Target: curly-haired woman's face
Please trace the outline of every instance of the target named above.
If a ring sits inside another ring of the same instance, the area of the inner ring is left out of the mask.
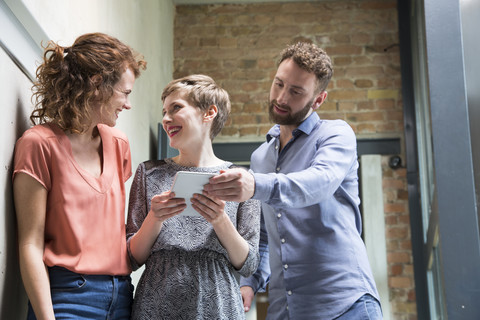
[[[117,120],[120,112],[124,109],[131,110],[131,106],[129,96],[133,89],[135,78],[133,71],[131,69],[127,68],[125,72],[122,75],[118,83],[114,86],[113,95],[106,103],[101,109],[100,107],[101,112],[99,122],[105,124],[109,126],[115,126]]]

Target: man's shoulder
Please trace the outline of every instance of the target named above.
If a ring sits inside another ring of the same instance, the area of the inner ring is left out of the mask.
[[[265,152],[268,147],[272,142],[270,138],[269,140],[265,141],[258,146],[252,153],[252,154],[256,153],[260,153]]]
[[[333,128],[338,127],[347,127],[351,129],[351,127],[345,120],[339,119],[321,119],[320,121],[320,125],[325,127],[329,127]]]
[[[319,125],[317,128],[317,132],[325,134],[329,134],[355,136],[355,134],[353,128],[345,121],[341,119],[327,120],[322,120],[324,119],[320,120]]]

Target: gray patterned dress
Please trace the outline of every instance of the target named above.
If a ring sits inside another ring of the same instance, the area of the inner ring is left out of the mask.
[[[258,250],[260,217],[260,203],[254,199],[242,203],[226,202],[225,210],[240,234],[249,244],[249,255],[240,270],[235,270],[228,258],[228,254],[219,241],[211,225],[203,217],[177,216],[166,220],[145,264],[145,269],[136,289],[132,315],[132,319],[189,319],[245,319],[242,300],[235,274],[237,272],[246,278],[256,270],[259,260]],[[204,168],[179,166],[170,159],[146,161],[140,164],[136,172],[130,193],[127,228],[127,242],[137,232],[150,209],[150,202],[152,197],[170,189],[175,175],[177,171],[215,172],[232,166],[231,162],[224,162],[221,166]],[[130,254],[133,268],[137,270],[139,266]]]

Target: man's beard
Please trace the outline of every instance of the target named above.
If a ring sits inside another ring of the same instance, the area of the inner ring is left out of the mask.
[[[281,125],[299,125],[306,117],[310,111],[313,105],[315,98],[312,98],[304,107],[303,109],[294,114],[290,113],[291,111],[291,107],[287,105],[280,105],[274,100],[269,100],[269,117],[272,122]],[[278,105],[282,109],[288,111],[288,113],[284,115],[281,115],[275,112],[274,111],[274,105]]]

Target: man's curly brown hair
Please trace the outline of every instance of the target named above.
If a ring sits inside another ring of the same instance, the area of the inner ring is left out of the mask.
[[[325,90],[333,74],[333,72],[330,58],[324,50],[312,43],[302,42],[297,43],[289,46],[282,51],[280,61],[279,59],[278,66],[286,59],[291,59],[302,69],[308,72],[315,74],[317,80],[316,93],[319,93]]]
[[[132,70],[136,79],[140,74],[140,70],[146,68],[146,62],[128,46],[117,39],[102,33],[90,33],[79,36],[71,47],[63,47],[54,42],[50,41],[45,48],[42,64],[36,70],[37,81],[33,84],[33,97],[35,108],[30,117],[32,124],[50,122],[55,123],[64,130],[74,133],[81,133],[86,131],[91,121],[91,102],[98,99],[103,106],[113,95],[113,88],[128,67]]]

